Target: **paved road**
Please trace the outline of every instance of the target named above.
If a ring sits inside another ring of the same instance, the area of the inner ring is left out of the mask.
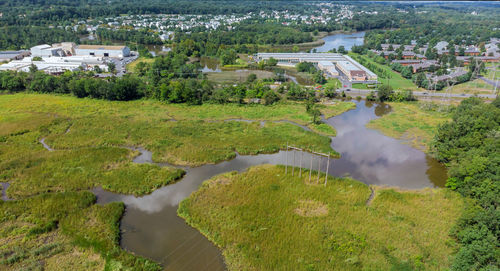
[[[479,95],[471,94],[457,94],[441,92],[429,92],[415,91],[414,90],[413,95],[420,97],[440,97],[461,98],[466,98],[476,96],[483,98],[487,98],[492,99],[496,98],[496,95],[492,94],[477,94]],[[372,91],[376,92],[376,90],[364,89],[355,89],[341,88],[336,91],[338,92],[342,92],[343,90],[347,94],[356,95],[354,94],[367,95]]]
[[[498,81],[491,80],[486,78],[482,76],[478,77],[483,80],[485,82],[493,86],[493,87],[500,88],[500,81],[496,80]]]

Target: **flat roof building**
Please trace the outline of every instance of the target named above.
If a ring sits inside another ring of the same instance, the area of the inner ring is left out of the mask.
[[[61,56],[65,56],[65,54],[62,48],[57,47],[53,47],[47,44],[42,44],[44,45],[39,45],[35,46],[30,49],[31,55],[33,57],[42,57]]]
[[[107,70],[107,66],[100,58],[94,57],[79,57],[72,56],[68,57],[42,57],[42,61],[34,61],[32,57],[27,57],[21,60],[15,60],[10,62],[6,64],[0,65],[0,71],[5,70],[18,71],[29,72],[31,65],[35,65],[39,71],[43,71],[50,74],[59,74],[68,71],[87,70],[92,69],[96,66],[98,66],[103,70]]]
[[[75,50],[75,55],[80,56],[86,56],[109,57],[126,57],[130,56],[130,49],[126,46],[115,46],[93,45],[78,45]]]
[[[319,61],[318,64],[318,68],[327,74],[333,76],[338,76],[339,74],[335,67],[335,66],[336,65],[329,61]]]
[[[271,58],[278,60],[278,65],[294,65],[301,62],[308,62],[317,64],[319,69],[326,71],[331,71],[333,75],[337,75],[334,73],[338,70],[342,71],[351,81],[376,81],[377,79],[377,75],[347,55],[343,55],[335,53],[259,53],[254,56],[257,61],[268,60]],[[345,63],[341,65],[346,69],[352,66],[352,70],[358,70],[362,72],[351,73],[340,70],[339,65],[340,61]],[[329,63],[337,66],[337,70],[331,68]],[[362,76],[360,75],[364,73],[364,79],[359,80]]]
[[[258,61],[265,60],[269,60],[271,57],[277,60],[279,64],[291,64],[293,65],[302,62],[308,62],[316,64],[321,61],[329,61],[334,62],[343,60],[343,56],[341,54],[331,53],[259,53],[255,56]]]
[[[31,52],[22,50],[20,51],[0,51],[0,62],[15,60],[18,60],[30,55],[30,53]]]
[[[366,79],[366,73],[362,70],[352,63],[348,61],[340,61],[336,63],[337,68],[345,75],[347,76],[350,81],[365,81]]]

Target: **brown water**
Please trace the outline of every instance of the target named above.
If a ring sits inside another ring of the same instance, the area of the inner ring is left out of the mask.
[[[179,202],[189,196],[205,180],[215,175],[230,171],[242,171],[254,165],[267,164],[285,164],[288,155],[289,164],[293,164],[293,152],[280,151],[274,154],[265,154],[253,156],[240,156],[218,164],[186,169],[187,173],[181,181],[161,188],[146,196],[138,198],[133,196],[116,194],[98,189],[93,190],[98,198],[98,203],[105,203],[115,201],[123,201],[127,208],[121,223],[121,246],[125,249],[162,263],[167,270],[225,270],[225,265],[219,249],[196,230],[187,225],[184,220],[176,215]],[[330,161],[329,174],[336,176],[348,175],[368,184],[388,185],[411,189],[429,187],[442,187],[446,179],[446,169],[432,158],[402,142],[365,127],[369,121],[390,112],[390,106],[362,101],[357,103],[357,108],[325,121],[337,129],[337,136],[332,141],[332,147],[341,154],[342,158]],[[320,158],[321,171],[325,171],[327,160],[310,154],[295,152],[295,165],[299,166],[300,155],[302,155],[303,166],[308,167],[312,158],[315,171]],[[133,160],[140,163],[151,162],[151,153],[141,149],[142,155]]]

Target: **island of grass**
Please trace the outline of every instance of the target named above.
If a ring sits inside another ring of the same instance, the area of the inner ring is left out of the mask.
[[[425,152],[429,151],[429,146],[436,132],[439,125],[450,120],[449,106],[418,102],[399,103],[393,102],[388,104],[390,104],[392,111],[385,115],[368,123],[366,127],[379,130],[386,135],[394,138],[403,140],[412,146]]]
[[[323,186],[324,174],[320,179],[320,184],[316,184],[316,171],[313,175],[311,183],[307,169],[301,177],[286,175],[283,166],[264,165],[251,168],[243,173],[232,172],[217,176],[203,183],[201,188],[179,204],[178,214],[222,249],[229,270],[445,270],[449,265],[450,256],[456,249],[456,243],[448,234],[451,227],[462,211],[464,203],[457,193],[442,189],[428,189],[417,191],[399,191],[392,189],[375,187],[375,195],[371,198],[371,189],[365,184],[349,179],[341,179],[329,177],[327,185]]]

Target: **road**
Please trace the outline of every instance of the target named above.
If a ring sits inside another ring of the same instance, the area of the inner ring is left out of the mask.
[[[107,61],[110,62],[114,63],[116,68],[116,76],[119,77],[123,76],[126,72],[126,65],[134,61],[138,58],[138,53],[136,52],[131,52],[131,55],[128,57],[124,57],[120,59],[118,58],[107,58]]]
[[[500,84],[499,80],[496,81],[488,79],[482,76],[478,77],[483,80],[485,82],[493,86],[493,87],[500,88]]]
[[[482,98],[495,99],[497,95],[491,94],[459,94],[440,92],[431,92],[415,91],[414,90],[413,95],[419,97],[437,97],[460,98],[467,98],[476,96]],[[341,93],[343,91],[347,94],[351,96],[358,94],[363,95],[367,95],[372,91],[376,93],[377,92],[376,90],[364,89],[354,89],[344,88],[340,88],[336,91]]]

